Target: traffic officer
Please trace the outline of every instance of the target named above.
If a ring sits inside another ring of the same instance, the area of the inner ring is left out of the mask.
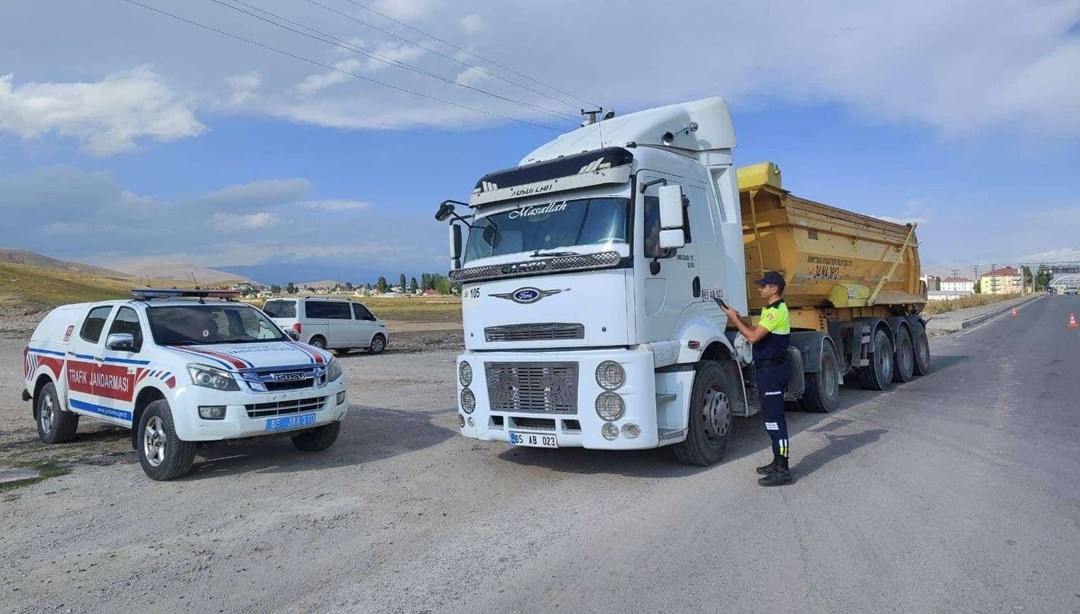
[[[766,429],[772,441],[773,461],[768,465],[757,468],[757,473],[765,475],[758,482],[763,486],[777,486],[791,482],[787,428],[784,413],[784,389],[789,377],[787,351],[790,341],[790,322],[788,309],[782,298],[785,286],[784,276],[774,271],[767,271],[755,282],[766,305],[762,310],[758,325],[751,327],[742,321],[737,311],[726,305],[724,310],[729,319],[752,344],[758,394]]]

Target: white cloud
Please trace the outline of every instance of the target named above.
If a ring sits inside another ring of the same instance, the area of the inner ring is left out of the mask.
[[[332,64],[335,70],[330,70],[308,76],[302,81],[294,86],[294,91],[303,96],[310,96],[330,87],[352,81],[356,78],[346,73],[357,73],[366,66],[365,61],[359,59],[351,58],[346,60],[339,61]]]
[[[37,139],[49,134],[78,139],[85,151],[95,156],[106,156],[136,149],[143,138],[166,142],[201,134],[206,128],[195,115],[191,101],[175,93],[153,70],[145,67],[112,74],[97,82],[43,83],[16,84],[13,74],[0,76],[0,131],[7,131],[25,139]]]
[[[307,192],[310,186],[309,182],[303,178],[289,178],[258,181],[233,185],[202,195],[196,200],[200,203],[215,205],[262,204],[278,203],[295,200]]]
[[[474,13],[462,18],[459,23],[466,36],[473,37],[479,35],[487,31],[488,27],[487,23],[481,15]]]
[[[412,21],[423,19],[433,14],[438,7],[444,3],[440,0],[379,0],[371,4],[373,9],[399,20]]]
[[[465,69],[457,75],[456,80],[459,83],[472,86],[492,78],[489,73],[474,66]]]
[[[259,71],[250,71],[250,72],[233,75],[227,77],[226,82],[231,90],[231,94],[229,97],[228,104],[234,106],[240,105],[253,99],[257,90],[261,84],[261,77]]]
[[[275,225],[279,221],[277,215],[267,212],[258,212],[250,214],[235,214],[215,213],[212,218],[213,222],[219,229],[230,230],[244,230],[263,229]]]
[[[308,201],[299,204],[308,209],[319,211],[356,211],[366,209],[371,206],[369,203],[351,200],[322,200],[318,201]]]

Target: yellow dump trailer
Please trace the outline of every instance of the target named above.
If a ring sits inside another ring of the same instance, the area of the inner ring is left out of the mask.
[[[793,330],[824,332],[834,348],[824,348],[827,360],[838,359],[837,370],[815,364],[812,369],[839,371],[839,376],[856,370],[867,387],[882,389],[888,384],[883,379],[902,381],[929,369],[929,351],[925,333],[925,323],[918,315],[926,303],[926,291],[922,279],[914,224],[898,224],[799,197],[782,188],[779,167],[767,162],[737,169],[741,206],[750,314],[757,314],[764,305],[752,281],[768,270],[780,271],[786,282],[784,297],[790,311]],[[821,360],[820,356],[803,356],[809,363]]]

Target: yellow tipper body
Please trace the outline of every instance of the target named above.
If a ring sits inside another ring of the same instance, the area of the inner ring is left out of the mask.
[[[776,270],[784,276],[786,283],[784,298],[791,311],[792,328],[824,330],[826,318],[848,320],[855,317],[877,315],[881,316],[918,313],[926,303],[914,226],[894,223],[795,196],[781,187],[780,169],[770,161],[737,169],[742,216],[749,303],[751,310],[756,312],[764,306],[753,283],[765,270]]]

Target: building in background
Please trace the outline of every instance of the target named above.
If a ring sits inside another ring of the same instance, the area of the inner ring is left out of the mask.
[[[974,294],[975,281],[971,279],[960,277],[950,276],[941,280],[940,286],[939,290],[946,292],[952,292],[968,294]]]
[[[1019,270],[1014,267],[1009,266],[993,270],[979,277],[979,286],[981,294],[1020,294],[1022,287],[1022,278]]]

